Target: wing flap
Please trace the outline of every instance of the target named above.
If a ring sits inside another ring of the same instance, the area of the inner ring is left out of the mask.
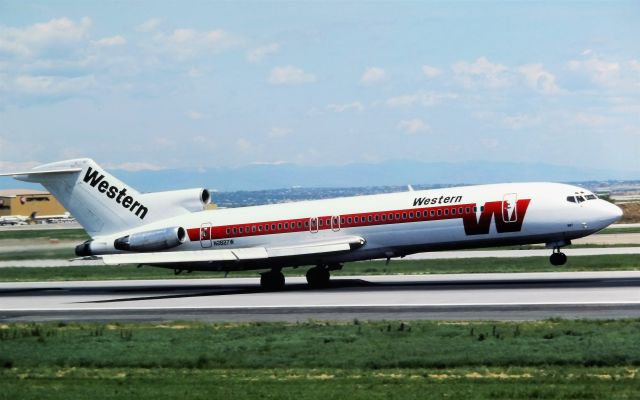
[[[345,237],[340,239],[290,246],[283,246],[267,248],[263,247],[253,247],[229,249],[219,249],[184,251],[137,253],[124,253],[98,256],[107,265],[132,264],[171,264],[193,262],[205,262],[244,261],[283,257],[288,257],[349,251],[361,246],[366,242],[360,237]]]

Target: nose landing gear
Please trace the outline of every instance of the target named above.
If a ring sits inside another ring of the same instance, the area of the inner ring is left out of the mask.
[[[559,247],[556,247],[550,257],[550,263],[555,266],[559,266],[564,265],[567,261],[567,256],[563,253],[561,252]]]

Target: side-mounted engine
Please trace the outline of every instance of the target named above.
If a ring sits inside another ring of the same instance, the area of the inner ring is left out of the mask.
[[[119,238],[114,241],[114,246],[116,250],[128,251],[145,252],[166,250],[176,247],[185,242],[187,236],[184,228],[180,227],[162,229],[136,233],[124,236]]]

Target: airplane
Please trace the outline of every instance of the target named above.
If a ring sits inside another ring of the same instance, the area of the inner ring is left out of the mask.
[[[61,223],[74,222],[76,219],[72,218],[70,213],[66,212],[62,214],[38,215],[37,212],[33,212],[27,220],[37,223]]]
[[[28,171],[3,174],[23,181],[40,183],[56,197],[92,238],[77,246],[75,251],[79,258],[101,259],[106,265],[133,264],[170,268],[176,272],[202,270],[228,271],[247,270],[262,270],[260,284],[265,290],[282,290],[286,284],[282,269],[288,267],[312,266],[306,272],[307,283],[315,289],[329,286],[331,271],[342,269],[342,263],[374,259],[390,259],[420,252],[541,243],[551,249],[550,262],[554,265],[564,265],[568,259],[561,249],[572,241],[603,229],[621,218],[622,209],[579,187],[556,183],[510,183],[482,185],[393,193],[236,208],[204,210],[211,199],[210,191],[202,188],[146,193],[140,193],[108,173],[90,159],[75,159],[42,165]]]
[[[6,216],[0,216],[0,225],[26,225],[28,220],[29,220],[29,217],[24,216],[20,215],[8,215]]]

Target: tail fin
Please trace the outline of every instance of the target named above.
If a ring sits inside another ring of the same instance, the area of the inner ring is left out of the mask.
[[[143,196],[137,191],[106,172],[91,159],[76,159],[48,164],[37,167],[29,171],[8,174],[19,180],[40,183],[55,196],[58,201],[74,216],[91,237],[107,235],[129,229],[159,219],[144,203]]]

